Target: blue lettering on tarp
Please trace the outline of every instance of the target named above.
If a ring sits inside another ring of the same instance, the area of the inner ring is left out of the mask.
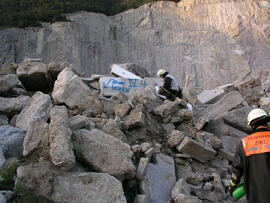
[[[112,79],[110,79],[105,85],[105,82],[103,82],[103,88],[109,88],[109,83],[110,83]]]
[[[116,79],[112,79],[112,84],[115,84],[124,85],[124,82],[115,80]]]
[[[128,79],[129,83],[129,88],[134,88],[138,86],[136,86],[137,80],[138,79]]]
[[[112,90],[128,93],[129,92],[129,88],[122,87],[118,86],[114,86],[113,85]]]
[[[112,86],[115,85],[124,85],[124,82],[115,80],[116,79],[110,79],[107,81],[103,82],[103,88],[110,88],[110,82]]]
[[[141,84],[143,87],[144,89],[148,84],[145,80],[141,80]]]

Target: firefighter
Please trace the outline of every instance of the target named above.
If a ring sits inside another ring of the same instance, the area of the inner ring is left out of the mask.
[[[270,181],[270,130],[267,125],[270,120],[270,116],[262,109],[257,108],[250,111],[247,119],[248,123],[251,127],[253,132],[248,136],[242,139],[242,141],[237,149],[235,153],[232,169],[232,174],[230,184],[230,186],[228,190],[231,194],[240,182],[243,175],[244,183],[244,187],[248,203],[270,203],[270,187],[269,189]]]
[[[176,97],[182,98],[182,92],[180,87],[177,81],[173,76],[169,75],[169,73],[163,69],[160,69],[157,73],[157,75],[161,77],[164,81],[164,82],[163,86],[160,86],[158,91],[158,95],[159,94],[167,97],[165,98],[168,99],[172,101],[174,101]]]

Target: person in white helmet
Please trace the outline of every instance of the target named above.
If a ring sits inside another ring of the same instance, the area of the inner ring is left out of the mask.
[[[242,141],[236,151],[234,158],[232,169],[232,174],[230,184],[230,186],[228,190],[231,194],[240,182],[242,177],[244,177],[244,183],[243,181],[246,196],[248,203],[270,203],[270,187],[269,189],[270,181],[270,130],[267,125],[270,120],[270,116],[262,109],[257,108],[250,111],[247,119],[248,123],[251,127],[253,132],[248,136],[242,139]]]
[[[182,98],[182,92],[180,87],[177,81],[173,76],[169,75],[169,73],[163,69],[160,69],[157,73],[157,75],[161,77],[164,81],[164,82],[163,86],[159,87],[158,95],[159,94],[167,97],[165,98],[168,99],[172,101],[174,101],[176,97]]]

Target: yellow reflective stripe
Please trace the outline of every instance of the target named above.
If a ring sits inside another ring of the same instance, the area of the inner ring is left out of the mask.
[[[231,186],[235,186],[236,184],[231,180],[230,179],[230,184]]]

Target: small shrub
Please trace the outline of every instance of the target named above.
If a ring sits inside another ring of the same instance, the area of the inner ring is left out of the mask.
[[[18,167],[18,164],[16,163],[11,163],[6,166],[0,171],[0,190],[13,190],[14,186],[15,179],[16,175],[16,171]]]

